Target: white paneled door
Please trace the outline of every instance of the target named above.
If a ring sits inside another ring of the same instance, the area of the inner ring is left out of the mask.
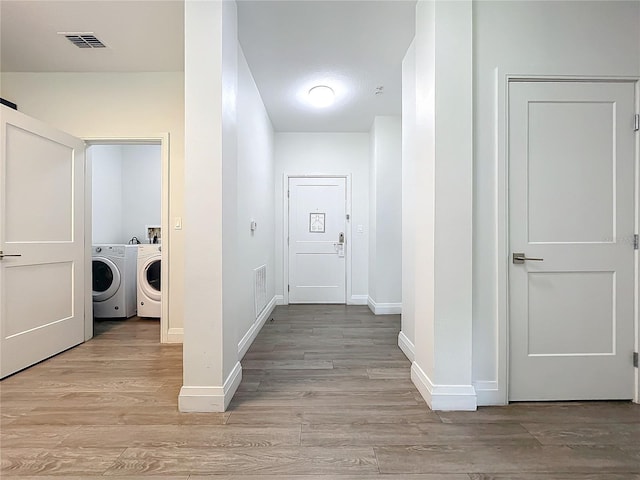
[[[289,178],[289,303],[309,303],[346,304],[346,177],[315,177],[313,178]]]
[[[635,179],[634,84],[626,82],[512,82],[509,87],[509,125],[510,335],[509,400],[558,400],[631,399],[633,395],[634,299],[634,185]]]
[[[80,343],[84,341],[84,142],[6,107],[0,109],[1,138],[0,185],[0,346],[0,377],[4,377]]]

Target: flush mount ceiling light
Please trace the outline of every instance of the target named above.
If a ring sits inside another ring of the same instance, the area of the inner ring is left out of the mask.
[[[312,105],[318,108],[324,108],[330,106],[334,102],[335,98],[335,93],[333,89],[325,85],[319,85],[315,86],[309,90],[308,95],[309,100]]]

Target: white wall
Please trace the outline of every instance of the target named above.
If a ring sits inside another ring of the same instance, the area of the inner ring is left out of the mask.
[[[170,183],[169,189],[170,219],[183,215],[184,176],[183,171],[184,143],[184,72],[134,73],[11,73],[3,72],[0,77],[0,95],[17,103],[20,111],[81,138],[145,138],[168,132],[170,136]],[[184,231],[171,229],[170,233],[170,277],[168,289],[169,295],[169,329],[182,330],[184,307]]]
[[[506,75],[636,77],[640,75],[640,2],[473,2],[470,18],[468,2],[417,2],[415,52],[409,49],[403,67],[404,212],[417,220],[412,224],[404,223],[403,334],[414,326],[415,360],[411,375],[425,397],[447,408],[473,408],[473,396],[477,395],[477,404],[499,404],[506,401],[507,342],[506,337],[506,258],[508,254],[504,198],[506,189],[504,139]],[[469,206],[474,220],[469,230]],[[414,204],[421,215],[409,212]],[[467,384],[470,364],[472,386]],[[467,317],[472,317],[470,333]]]
[[[366,304],[368,293],[369,177],[369,145],[370,137],[368,133],[275,133],[275,206],[276,216],[275,220],[276,250],[276,294],[283,296],[283,255],[286,251],[286,245],[283,239],[283,179],[285,174],[294,175],[315,174],[337,175],[352,174],[352,207],[350,220],[352,248],[352,299],[347,298],[348,303]],[[358,225],[362,226],[362,233],[357,232]]]
[[[236,342],[240,342],[254,326],[256,335],[261,325],[256,323],[254,303],[254,269],[266,264],[267,276],[267,300],[275,302],[275,200],[273,192],[274,184],[274,133],[272,125],[242,51],[239,48],[238,77],[238,168],[237,245],[239,253],[235,267],[238,278],[239,294],[237,316],[238,330]],[[257,222],[257,229],[251,233],[250,226],[251,219]]]
[[[498,229],[501,212],[497,199],[500,192],[498,182],[499,162],[504,161],[503,140],[498,138],[499,126],[503,120],[504,78],[505,74],[612,76],[640,76],[640,2],[474,2],[474,128],[475,136],[474,159],[474,177],[473,350],[473,376],[480,404],[505,402],[506,396],[505,374],[506,362],[504,328],[505,303],[505,295],[501,295],[502,302],[498,304],[500,279],[497,272],[508,252],[497,250],[503,239]],[[503,332],[503,344],[498,343],[500,328]]]
[[[159,145],[93,145],[91,149],[92,166],[93,244],[116,243],[126,244],[135,236],[143,243],[147,243],[146,225],[160,225],[161,219],[161,149]]]
[[[375,314],[397,314],[401,312],[402,290],[402,173],[402,145],[401,118],[397,116],[376,116],[370,134],[370,214],[369,257],[369,306]]]
[[[162,178],[161,163],[161,145],[123,145],[122,150],[122,172],[123,190],[122,211],[124,243],[128,242],[135,235],[143,244],[148,241],[146,229],[146,225],[161,225]]]
[[[402,287],[402,304],[401,333],[399,337],[399,344],[409,359],[413,361],[415,353],[415,239],[415,217],[418,211],[416,207],[416,186],[411,179],[415,179],[416,161],[415,143],[416,139],[416,93],[415,46],[412,42],[403,60],[402,67]]]
[[[369,248],[368,265],[368,297],[367,302],[371,309],[372,299],[376,297],[376,292],[377,284],[376,280],[377,272],[376,266],[377,250],[377,217],[376,213],[377,195],[377,164],[375,159],[376,141],[376,137],[375,133],[376,127],[375,121],[369,134],[369,228],[369,233],[368,244]]]
[[[122,163],[122,145],[105,145],[93,147],[91,152],[92,166],[92,244],[112,244],[123,243],[123,237],[122,206],[123,202]]]

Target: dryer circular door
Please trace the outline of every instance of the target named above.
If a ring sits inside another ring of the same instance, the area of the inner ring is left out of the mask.
[[[144,262],[138,273],[138,282],[141,289],[150,300],[161,301],[161,259],[160,255],[154,255],[154,256],[147,258]]]
[[[107,258],[103,257],[94,257],[92,263],[92,286],[93,302],[100,302],[110,299],[120,288],[121,280],[120,272],[114,262]]]

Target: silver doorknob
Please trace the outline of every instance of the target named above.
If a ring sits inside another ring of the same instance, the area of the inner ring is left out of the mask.
[[[524,264],[526,260],[527,261],[544,261],[544,259],[542,258],[538,258],[526,257],[526,253],[512,253],[513,264]]]
[[[4,254],[3,251],[0,251],[0,259],[1,259],[5,257],[21,257],[21,254]]]

